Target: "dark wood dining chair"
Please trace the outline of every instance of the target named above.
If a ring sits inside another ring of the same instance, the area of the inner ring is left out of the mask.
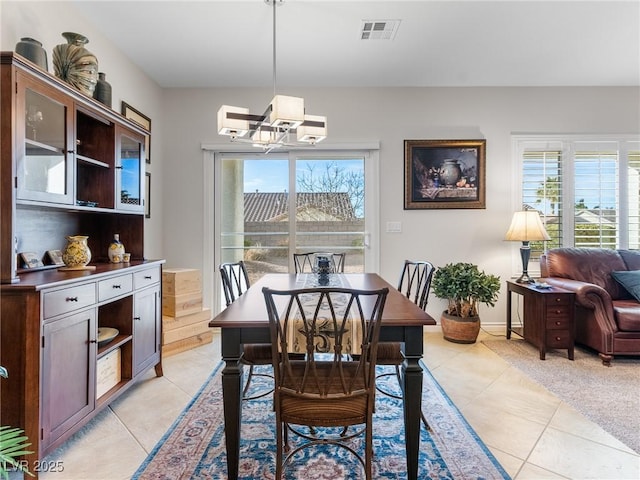
[[[243,344],[243,351],[240,361],[249,367],[249,371],[246,383],[243,392],[243,400],[250,400],[263,397],[273,392],[273,389],[263,390],[251,396],[247,396],[251,382],[254,376],[262,376],[272,378],[274,376],[264,373],[256,373],[253,368],[258,365],[272,365],[272,356],[271,344]],[[250,280],[243,260],[236,262],[232,262],[222,263],[219,268],[227,307],[245,292],[250,286]]]
[[[276,479],[281,479],[285,465],[300,450],[322,444],[336,445],[354,454],[362,465],[367,479],[371,479],[373,448],[372,419],[375,400],[375,368],[381,320],[388,289],[366,291],[340,288],[318,288],[278,291],[263,287],[263,292],[269,320],[275,381],[274,404],[276,419]],[[365,427],[355,429],[349,434],[320,436],[319,427],[343,427],[356,425]],[[364,433],[364,457],[345,442]],[[289,446],[289,431],[301,436],[301,443],[293,448]],[[313,428],[311,435],[306,435],[297,430],[298,425]],[[304,353],[304,357],[283,355],[279,352]],[[356,362],[351,355],[355,348],[360,354]]]
[[[320,256],[324,256],[328,258],[330,263],[329,266],[330,273],[344,273],[344,268],[346,253],[323,252],[317,251],[318,252],[296,253],[293,254],[295,273],[313,273],[316,266],[316,259]]]
[[[417,261],[405,260],[397,288],[403,294],[422,309],[425,310],[427,305],[432,279],[435,269],[434,265],[427,261]],[[380,342],[378,349],[377,365],[387,365],[395,367],[395,371],[382,373],[376,377],[377,380],[384,377],[395,375],[400,385],[402,385],[401,379],[400,368],[404,360],[404,356],[402,352],[402,344],[398,342]],[[395,398],[402,398],[402,396],[384,389],[376,381],[376,389],[383,394]],[[423,414],[422,419],[426,427],[430,428]]]

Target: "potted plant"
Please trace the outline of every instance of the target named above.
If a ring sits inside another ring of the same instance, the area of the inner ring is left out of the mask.
[[[475,264],[459,262],[460,263],[451,263],[437,269],[432,282],[432,288],[435,296],[448,300],[448,307],[443,313],[441,319],[441,326],[445,339],[457,343],[475,343],[480,327],[478,308],[480,302],[489,306],[495,305],[500,287],[500,277],[482,272]]]
[[[0,426],[0,479],[8,480],[10,470],[16,470],[34,476],[27,468],[26,464],[19,461],[21,456],[34,453],[25,449],[32,444],[28,442],[28,437],[23,435],[23,430],[7,426]],[[0,366],[0,377],[7,378],[8,373],[5,367]]]

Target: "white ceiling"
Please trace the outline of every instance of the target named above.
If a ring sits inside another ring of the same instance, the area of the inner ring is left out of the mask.
[[[286,0],[277,9],[277,86],[635,86],[640,86],[640,1],[533,1],[337,0]],[[93,25],[163,87],[273,86],[272,54],[272,8],[262,0],[156,1],[100,1],[72,0]],[[360,40],[362,20],[401,20],[394,40]]]

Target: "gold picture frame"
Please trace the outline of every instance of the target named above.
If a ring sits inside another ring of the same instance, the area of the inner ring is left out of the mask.
[[[151,133],[151,119],[138,110],[122,100],[121,108],[121,112],[124,117],[136,123]],[[145,136],[145,161],[148,165],[151,163],[150,156],[150,134]]]
[[[404,209],[486,209],[485,161],[486,157],[486,139],[477,140],[404,140],[405,165],[404,178]]]

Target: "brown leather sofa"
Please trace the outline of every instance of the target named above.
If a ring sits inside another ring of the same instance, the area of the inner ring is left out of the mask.
[[[589,347],[597,351],[605,366],[609,366],[614,355],[640,355],[640,302],[612,277],[611,272],[617,271],[640,270],[640,252],[629,250],[615,250],[596,248],[559,248],[550,250],[540,258],[541,274],[541,281],[575,292],[575,308],[576,342]]]

